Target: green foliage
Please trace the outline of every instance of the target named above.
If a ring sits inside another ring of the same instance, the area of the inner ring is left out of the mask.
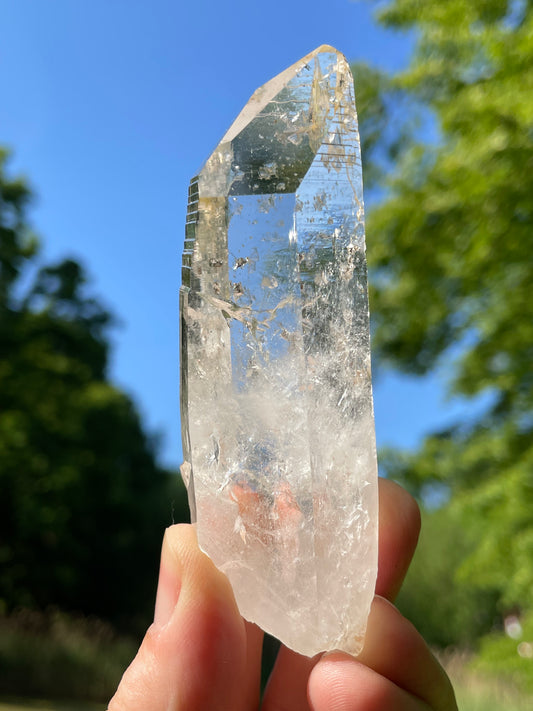
[[[185,518],[185,500],[176,478],[156,465],[154,443],[145,434],[132,401],[108,382],[106,375],[108,353],[107,330],[112,321],[110,314],[88,292],[83,268],[72,259],[38,268],[38,245],[28,225],[27,210],[32,195],[23,182],[7,177],[5,151],[0,160],[0,486],[0,600],[8,610],[21,605],[43,607],[51,604],[98,615],[121,624],[145,624],[152,605],[163,528],[172,521],[173,500],[178,500],[177,519]]]
[[[475,547],[476,542],[472,531],[465,530],[462,521],[450,507],[437,510],[423,512],[422,529],[418,547],[403,587],[396,603],[403,614],[411,620],[430,645],[443,648],[459,645],[463,648],[475,648],[478,638],[490,631],[498,614],[496,593],[492,590],[480,590],[458,576],[458,572],[465,559]]]
[[[0,187],[0,309],[5,309],[8,304],[12,287],[20,275],[20,271],[24,263],[35,255],[37,243],[26,224],[24,216],[31,194],[24,181],[17,179],[8,180],[2,179]],[[0,148],[0,174],[3,178],[8,155],[7,150]]]
[[[465,420],[428,438],[420,451],[410,456],[397,453],[388,458],[388,471],[422,497],[437,485],[452,493],[452,506],[466,531],[478,537],[474,549],[461,566],[462,581],[499,591],[501,607],[533,608],[533,301],[529,293],[533,278],[533,200],[533,4],[496,0],[430,2],[418,0],[392,0],[379,10],[380,22],[400,30],[415,30],[416,48],[408,69],[374,83],[380,94],[359,102],[362,134],[366,124],[383,133],[383,146],[397,146],[396,154],[386,150],[378,185],[384,198],[369,214],[367,233],[374,335],[373,348],[378,368],[387,364],[409,373],[424,374],[438,366],[447,368],[450,393],[473,399],[483,394],[486,410],[476,419]],[[391,120],[391,101],[404,113],[398,130]],[[371,133],[369,162],[376,162],[375,146],[380,143],[375,131]],[[404,131],[405,140],[395,142],[389,135]],[[412,119],[417,115],[422,122],[418,130]],[[384,110],[390,119],[383,130]]]
[[[107,701],[115,692],[124,670],[136,653],[136,643],[130,640],[118,637],[108,625],[97,619],[74,617],[54,610],[44,614],[26,610],[22,610],[12,616],[0,618],[0,693],[4,695],[25,693],[29,697]]]

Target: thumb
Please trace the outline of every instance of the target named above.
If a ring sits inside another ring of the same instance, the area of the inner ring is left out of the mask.
[[[125,673],[117,691],[108,707],[109,711],[192,711],[209,708],[234,710],[241,706],[238,700],[246,665],[246,633],[243,621],[239,614],[228,580],[198,548],[194,526],[176,525],[167,529],[163,543],[154,622],[148,630],[136,657]]]

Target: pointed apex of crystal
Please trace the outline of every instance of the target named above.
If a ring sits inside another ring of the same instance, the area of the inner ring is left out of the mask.
[[[310,655],[337,648],[355,654],[361,647],[377,571],[377,476],[370,368],[369,324],[360,148],[351,72],[343,54],[324,44],[256,90],[196,177],[191,180],[180,296],[181,388],[182,433],[185,463],[182,469],[201,547],[230,578],[241,613],[300,653]]]
[[[322,55],[329,55],[323,58],[331,64],[332,56],[337,57],[338,69],[349,76],[351,82],[351,76],[349,66],[344,56],[331,46],[324,44],[317,48],[289,67],[255,91],[250,99],[222,139],[221,144],[234,139],[243,129],[254,118],[274,99],[278,92],[291,83],[303,70],[311,72],[313,63]],[[306,97],[302,95],[300,100],[304,101]],[[308,89],[312,92],[312,84]]]
[[[294,193],[302,175],[309,167],[320,146],[330,140],[342,144],[338,137],[357,126],[353,96],[353,81],[349,65],[342,54],[328,45],[322,45],[256,90],[222,139],[219,145],[200,171],[200,187],[205,194],[217,195],[224,191],[237,194]],[[248,150],[252,141],[256,144],[253,152]]]

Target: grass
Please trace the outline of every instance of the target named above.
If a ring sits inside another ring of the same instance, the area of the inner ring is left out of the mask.
[[[0,701],[0,711],[105,711],[107,705],[103,704],[90,704],[77,701],[67,702],[68,701],[58,702],[46,701],[42,700],[12,699],[10,700]]]
[[[470,658],[468,654],[461,652],[454,652],[441,659],[451,680],[455,690],[459,711],[531,711],[533,704],[531,695],[522,693],[505,681],[497,678],[479,674],[470,670]]]
[[[523,695],[503,681],[473,673],[469,669],[469,657],[459,651],[447,656],[443,661],[454,686],[460,711],[532,711],[532,700],[530,695]],[[53,701],[12,699],[0,701],[0,711],[105,711],[106,704],[92,704],[79,702]]]
[[[0,617],[0,711],[105,711],[106,703],[113,694],[124,669],[134,655],[136,643],[116,636],[110,627],[97,620],[68,616],[54,610],[45,615],[22,611],[8,618]],[[471,656],[463,652],[458,651],[442,655],[441,660],[453,683],[460,711],[531,711],[533,707],[532,694],[521,693],[507,680],[473,669]],[[31,699],[19,698],[23,689]]]
[[[135,654],[136,644],[130,640],[118,637],[110,626],[96,619],[72,616],[54,610],[44,613],[22,610],[8,617],[0,617],[0,703],[7,704],[5,700],[26,695],[31,698],[80,699],[88,702],[103,703],[111,697],[116,689],[123,672]],[[57,705],[47,706],[43,704],[32,707],[37,709],[62,708]],[[19,703],[9,701],[11,708],[21,708]],[[0,711],[6,710],[0,705]],[[70,711],[68,705],[64,711]]]

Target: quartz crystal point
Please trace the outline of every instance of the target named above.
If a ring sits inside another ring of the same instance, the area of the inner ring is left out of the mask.
[[[182,468],[200,546],[230,579],[241,613],[296,651],[309,656],[333,648],[356,654],[361,648],[375,584],[377,564],[377,472],[370,367],[369,323],[360,148],[351,72],[344,56],[331,47],[321,46],[257,90],[190,185],[180,305],[182,435],[185,462]]]

